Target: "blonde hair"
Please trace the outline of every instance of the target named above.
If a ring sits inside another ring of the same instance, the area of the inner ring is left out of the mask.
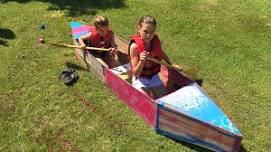
[[[109,19],[108,21],[107,17],[101,16],[96,16],[93,21],[93,25],[97,28],[104,27],[105,26],[109,26]]]
[[[139,21],[138,24],[139,27],[142,27],[142,23],[150,24],[156,27],[156,19],[153,17],[149,15],[145,15],[147,16],[142,16]]]

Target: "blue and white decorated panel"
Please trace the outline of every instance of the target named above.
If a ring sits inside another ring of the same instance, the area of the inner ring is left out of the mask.
[[[240,134],[240,132],[235,126],[223,112],[214,102],[196,83],[193,83],[180,89],[175,92],[171,93],[171,94],[161,98],[158,100],[160,105],[167,107],[169,107],[175,110],[197,119],[211,124],[219,127],[236,134]]]

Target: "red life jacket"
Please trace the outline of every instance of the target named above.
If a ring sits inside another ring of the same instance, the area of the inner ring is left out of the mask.
[[[161,61],[163,57],[163,53],[161,48],[161,44],[159,39],[157,35],[155,35],[151,42],[151,50],[149,51],[146,49],[143,41],[140,36],[136,35],[133,35],[130,42],[130,45],[135,42],[137,45],[138,59],[139,57],[141,52],[146,51],[150,53],[149,56],[150,57],[154,58]],[[140,77],[152,78],[152,76],[153,76],[159,72],[160,72],[160,64],[155,63],[150,61],[146,61],[145,65],[144,65],[142,73],[141,72]],[[130,48],[129,49],[130,51]]]
[[[110,48],[111,46],[111,42],[113,34],[113,32],[112,31],[108,31],[104,37],[101,36],[92,25],[89,30],[89,32],[91,32],[90,42],[92,47],[106,48]]]

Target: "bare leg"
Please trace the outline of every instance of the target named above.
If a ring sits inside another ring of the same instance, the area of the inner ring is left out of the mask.
[[[115,58],[112,54],[108,52],[108,54],[107,52],[104,56],[104,60],[108,65],[109,68],[113,68],[118,66],[119,65]]]

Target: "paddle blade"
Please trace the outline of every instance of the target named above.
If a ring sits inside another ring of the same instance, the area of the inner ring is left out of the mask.
[[[186,76],[192,80],[196,80],[198,75],[198,70],[196,68],[190,67],[183,65],[181,66],[179,65],[174,64],[172,65],[178,69],[181,69],[177,71],[179,71],[186,75]]]
[[[190,79],[195,80],[197,79],[198,75],[198,70],[194,68],[190,68],[185,70],[184,71],[184,72]]]

